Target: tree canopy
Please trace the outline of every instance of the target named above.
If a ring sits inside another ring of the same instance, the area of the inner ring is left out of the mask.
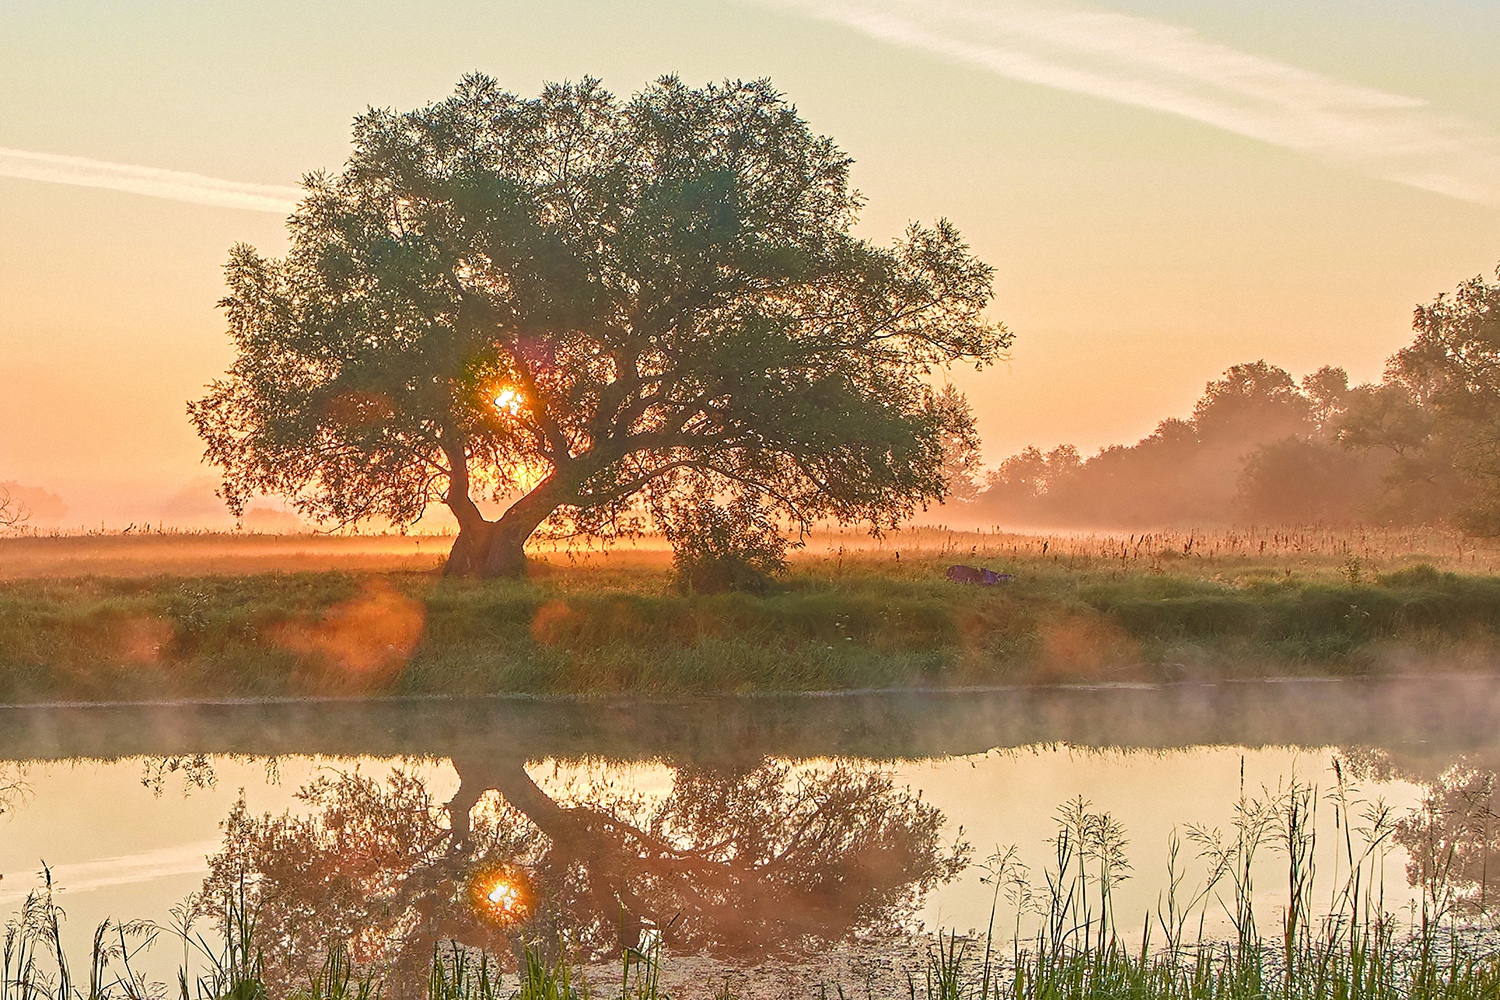
[[[1354,389],[1339,433],[1350,447],[1384,452],[1390,458],[1385,483],[1388,494],[1415,517],[1425,519],[1447,518],[1484,534],[1500,534],[1500,271],[1494,285],[1478,275],[1414,311],[1414,342],[1396,353],[1388,362],[1383,383]]]
[[[888,931],[910,918],[930,890],[959,876],[972,852],[962,837],[947,839],[943,813],[883,770],[842,760],[816,767],[759,759],[737,768],[671,762],[671,791],[660,798],[635,794],[604,778],[581,782],[554,797],[529,777],[523,757],[455,757],[460,786],[444,806],[419,774],[399,767],[383,782],[359,773],[324,772],[299,792],[303,810],[253,816],[241,798],[224,822],[225,837],[198,900],[203,911],[222,922],[237,891],[246,891],[256,914],[253,945],[264,957],[266,979],[289,993],[326,961],[329,939],[345,940],[360,967],[380,967],[394,996],[408,995],[425,985],[435,945],[446,940],[485,950],[506,964],[511,941],[547,948],[563,938],[577,957],[597,959],[642,946],[643,928],[655,925],[672,951],[730,956],[802,955],[854,934]],[[500,927],[473,908],[459,886],[495,867],[523,873],[530,890],[516,925]]]
[[[943,461],[954,439],[973,441],[974,427],[963,397],[931,387],[934,370],[958,362],[987,363],[1003,353],[1011,335],[984,317],[993,277],[948,222],[912,226],[889,247],[853,235],[862,199],[849,185],[850,160],[765,81],[692,88],[670,77],[623,101],[592,80],[550,86],[527,100],[473,74],[447,100],[407,113],[373,109],[355,121],[352,155],[340,175],[313,174],[289,223],[291,249],[277,260],[241,244],[230,253],[225,311],[237,355],[227,375],[188,409],[212,461],[224,467],[223,494],[236,513],[258,492],[288,496],[305,516],[345,523],[373,517],[410,525],[434,502],[446,503],[461,525],[449,571],[486,575],[524,572],[523,542],[542,524],[561,532],[608,534],[636,524],[642,512],[669,520],[685,495],[736,504],[801,527],[823,518],[891,525],[945,492]],[[486,520],[476,501],[513,500],[498,521]]]

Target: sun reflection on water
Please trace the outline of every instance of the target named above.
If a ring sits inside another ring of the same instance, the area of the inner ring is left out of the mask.
[[[510,866],[502,865],[481,870],[471,878],[468,889],[469,900],[474,910],[487,921],[503,927],[511,926],[524,922],[529,915],[531,906],[530,888],[524,872]]]

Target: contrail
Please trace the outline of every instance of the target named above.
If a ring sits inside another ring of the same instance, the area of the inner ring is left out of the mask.
[[[94,160],[81,157],[28,151],[0,147],[0,176],[120,191],[189,203],[274,213],[285,215],[292,210],[302,193],[298,187],[226,180],[182,171]]]
[[[1126,14],[996,0],[762,0],[776,6],[840,24],[879,39],[984,68],[1000,76],[1121,103],[1166,112],[1432,192],[1500,208],[1500,137],[1460,118],[1439,113],[1418,99],[1357,85],[1207,41],[1188,29]]]
[[[127,855],[54,866],[51,870],[54,887],[70,895],[114,886],[138,884],[172,876],[207,873],[208,869],[206,857],[221,846],[217,841],[204,841]],[[22,901],[28,893],[40,885],[37,872],[10,872],[0,876],[0,906]]]

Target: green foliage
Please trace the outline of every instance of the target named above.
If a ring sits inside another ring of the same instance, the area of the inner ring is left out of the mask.
[[[1403,652],[1424,656],[1480,653],[1500,646],[1500,581],[1488,576],[1442,572],[1425,563],[1361,557],[1341,548],[1316,568],[1201,556],[1198,549],[1155,554],[1153,542],[1138,562],[1036,555],[987,563],[1017,576],[1003,588],[961,587],[942,578],[953,557],[797,559],[766,594],[682,592],[667,570],[552,569],[532,581],[457,581],[416,574],[307,573],[237,577],[0,581],[0,701],[140,699],[338,693],[430,694],[769,691],[1113,679],[1171,679],[1186,663],[1208,674],[1372,670]],[[385,658],[388,639],[376,626],[402,608],[412,627],[409,652]]]
[[[889,248],[853,236],[860,198],[848,185],[849,159],[765,81],[693,88],[670,76],[622,102],[590,78],[525,100],[474,74],[444,101],[407,113],[373,109],[356,121],[352,156],[341,176],[314,175],[290,222],[291,250],[277,261],[241,245],[231,253],[225,306],[237,360],[189,411],[213,461],[225,469],[224,494],[237,513],[258,492],[287,495],[304,515],[343,522],[379,517],[399,525],[415,522],[429,503],[448,503],[468,536],[455,547],[456,568],[492,576],[498,544],[523,561],[520,545],[539,524],[596,535],[622,531],[642,488],[670,491],[681,476],[749,489],[796,524],[823,517],[891,524],[944,491],[945,448],[974,434],[962,397],[933,391],[926,377],[935,366],[997,359],[1011,336],[981,316],[991,296],[991,269],[973,257],[952,225],[913,226]],[[518,495],[495,535],[472,500]]]
[[[1421,516],[1449,517],[1483,534],[1500,534],[1500,282],[1489,284],[1481,275],[1461,284],[1452,295],[1444,294],[1414,312],[1415,341],[1391,358],[1383,384],[1362,388],[1341,425],[1340,433],[1351,446],[1380,449],[1392,456],[1387,482],[1392,500]]]
[[[375,1000],[380,994],[378,981],[371,971],[357,969],[350,955],[347,943],[336,942],[326,947],[326,957],[323,965],[316,975],[311,976],[306,986],[291,993],[288,1000]]]
[[[772,577],[785,572],[787,540],[758,497],[741,494],[722,504],[705,490],[683,497],[670,499],[664,522],[665,533],[674,550],[673,564],[679,589],[686,594],[709,594],[736,591],[764,594],[772,587]]]
[[[548,962],[537,945],[528,942],[523,946],[520,986],[513,1000],[589,1000],[586,984],[582,983],[565,955],[560,953],[554,961]],[[482,990],[476,1000],[486,1000]]]
[[[499,971],[487,953],[482,952],[477,956],[456,942],[451,942],[446,950],[435,944],[426,992],[426,1000],[501,1000],[507,996],[500,990]],[[554,966],[545,963],[536,948],[528,947],[525,952],[520,989],[506,1000],[574,1000],[577,996],[569,982],[570,970],[564,962]]]
[[[1450,586],[1458,581],[1457,574],[1441,572],[1429,563],[1420,563],[1413,566],[1378,576],[1376,581],[1384,586],[1416,588],[1433,588],[1446,585]]]
[[[1248,656],[1267,655],[1279,659],[1357,664],[1356,655],[1379,644],[1402,639],[1419,644],[1424,637],[1478,638],[1500,632],[1500,582],[1486,577],[1456,577],[1435,580],[1418,571],[1383,576],[1379,587],[1347,584],[1263,584],[1235,591],[1205,582],[1178,596],[1158,598],[1128,587],[1095,586],[1081,595],[1091,606],[1119,620],[1130,634],[1158,643],[1239,644]]]

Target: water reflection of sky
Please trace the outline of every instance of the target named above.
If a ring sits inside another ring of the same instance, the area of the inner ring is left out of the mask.
[[[783,730],[747,722],[725,739],[723,717],[663,735],[659,724],[613,709],[606,713],[610,753],[584,758],[526,757],[520,726],[466,726],[436,735],[430,715],[395,742],[406,749],[442,748],[431,756],[319,755],[295,751],[327,733],[292,725],[277,737],[287,754],[197,753],[213,744],[179,720],[151,745],[190,753],[15,760],[0,764],[0,912],[13,913],[46,862],[67,913],[66,938],[79,953],[104,917],[171,921],[173,908],[204,885],[209,858],[232,844],[235,858],[280,893],[288,928],[319,934],[322,923],[396,910],[422,916],[397,925],[501,948],[504,930],[466,924],[454,890],[483,862],[519,863],[574,932],[605,950],[645,928],[677,918],[673,933],[684,948],[731,954],[739,938],[766,945],[824,931],[830,939],[893,921],[959,929],[985,927],[995,895],[976,864],[957,870],[960,841],[972,863],[1013,844],[1040,883],[1061,803],[1079,796],[1120,824],[1129,842],[1130,877],[1115,890],[1114,911],[1128,937],[1160,900],[1169,838],[1191,826],[1228,829],[1241,794],[1265,797],[1295,780],[1318,787],[1319,870],[1338,878],[1333,759],[1365,764],[1344,770],[1345,791],[1359,803],[1381,800],[1405,814],[1453,761],[1491,759],[1490,701],[1467,690],[1450,719],[1439,704],[1418,705],[1420,719],[1384,723],[1363,748],[1341,750],[1309,740],[1322,725],[1345,741],[1413,695],[1353,691],[1348,705],[1324,699],[1320,708],[1228,715],[1224,728],[1255,736],[1259,725],[1303,745],[1171,745],[1215,722],[1201,704],[1184,713],[1179,695],[1153,726],[1153,702],[1133,693],[1129,712],[1092,694],[1083,708],[1047,701],[1048,725],[1069,735],[1102,704],[1115,706],[1099,724],[1132,735],[1133,747],[1035,743],[981,752],[932,755],[944,742],[968,749],[1038,725],[1023,705],[1009,705],[1008,727],[931,733],[923,718],[841,704],[813,739],[800,724],[791,730],[798,747],[880,746],[877,755],[778,754]],[[1269,846],[1261,852],[1257,895],[1265,924],[1272,926],[1286,889],[1274,876],[1283,862]],[[1404,852],[1393,844],[1386,862],[1386,906],[1396,911],[1407,897]],[[397,891],[369,900],[368,885],[393,883],[379,866],[420,872]],[[523,730],[564,742],[589,731],[577,721]],[[365,859],[363,869],[327,846],[329,829],[358,826],[342,853]],[[1185,847],[1189,889],[1205,871]],[[344,892],[295,884],[312,872]],[[450,838],[448,806],[471,820]],[[1211,904],[1205,922],[1211,934],[1227,923]],[[386,749],[396,728],[388,724],[370,737]],[[177,957],[167,945],[158,959],[167,975]],[[138,734],[126,728],[120,746],[139,746]],[[414,802],[432,814],[413,825]],[[297,793],[312,784],[322,790],[312,801]]]
[[[419,778],[435,802],[446,802],[459,789],[458,775],[448,761],[306,758],[279,759],[271,776],[261,761],[213,758],[213,783],[196,783],[174,773],[155,790],[142,781],[154,767],[146,760],[33,764],[25,768],[26,794],[0,821],[0,908],[13,912],[44,861],[50,866],[68,916],[68,935],[74,947],[84,948],[95,923],[107,917],[170,920],[172,908],[201,886],[208,869],[205,857],[221,848],[223,822],[243,790],[249,814],[308,814],[310,804],[296,800],[294,791],[321,776],[357,772],[381,781],[398,765]],[[890,765],[897,786],[909,788],[942,814],[945,843],[961,837],[973,845],[977,861],[998,846],[1015,845],[1038,872],[1051,858],[1057,808],[1064,799],[1080,795],[1123,824],[1134,869],[1116,893],[1116,912],[1130,928],[1155,905],[1163,885],[1169,832],[1193,824],[1227,827],[1240,792],[1241,763],[1250,795],[1283,784],[1293,776],[1329,787],[1331,750],[1203,748],[1163,752],[1089,751],[1051,745]],[[565,802],[604,785],[614,795],[636,795],[658,801],[671,792],[674,771],[664,764],[532,762],[526,771],[548,795]],[[988,921],[993,892],[973,865],[952,882],[935,886],[921,901],[915,917],[929,927],[982,928]],[[1405,809],[1419,801],[1421,787],[1404,780],[1365,784],[1361,792]],[[1404,855],[1396,853],[1389,864],[1393,902],[1401,895]],[[1268,916],[1275,911],[1281,887],[1269,877],[1260,892]],[[1326,853],[1334,849],[1331,812],[1320,823]],[[807,770],[837,762],[817,760],[798,765]],[[1269,870],[1275,863],[1268,850],[1262,861]],[[1223,922],[1211,911],[1210,930]]]

